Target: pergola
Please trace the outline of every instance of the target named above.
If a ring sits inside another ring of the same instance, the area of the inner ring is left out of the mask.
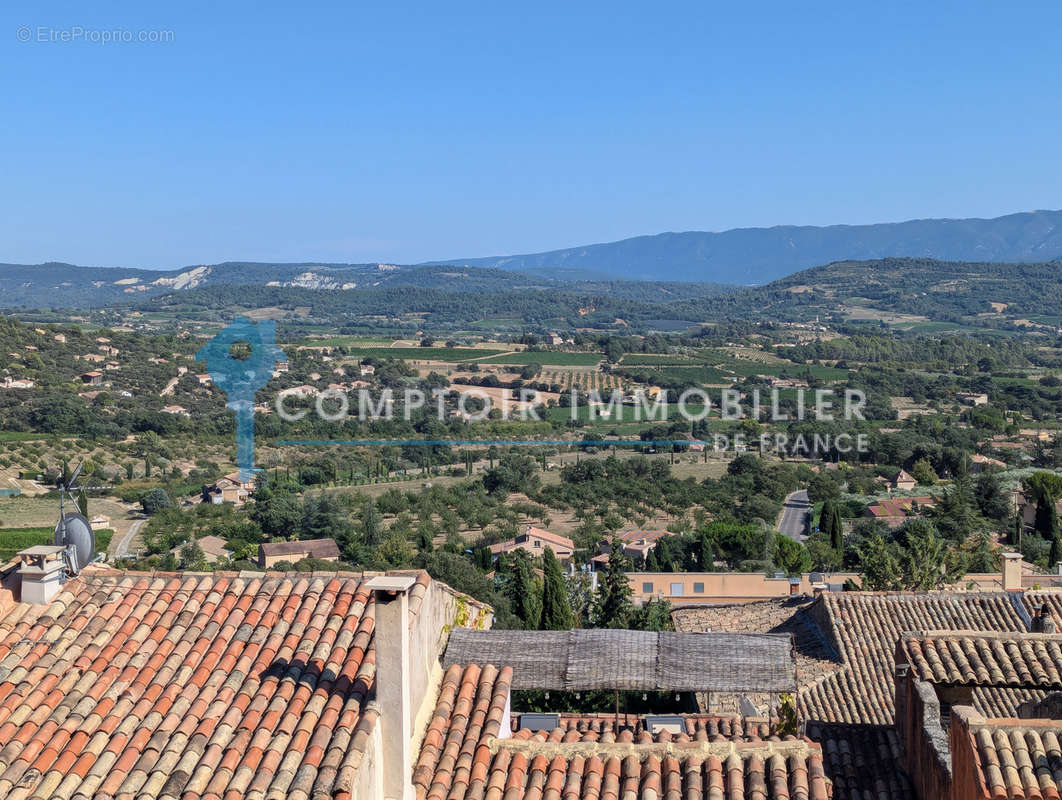
[[[686,633],[598,629],[562,631],[542,631],[474,630],[460,628],[452,631],[443,664],[512,666],[514,690],[576,691],[615,690],[745,693],[796,693],[797,681],[793,644],[790,634]]]

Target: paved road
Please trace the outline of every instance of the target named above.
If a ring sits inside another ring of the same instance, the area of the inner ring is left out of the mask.
[[[811,505],[806,490],[799,490],[787,496],[778,523],[778,531],[789,538],[802,542],[806,540],[804,519],[806,514],[810,509]]]

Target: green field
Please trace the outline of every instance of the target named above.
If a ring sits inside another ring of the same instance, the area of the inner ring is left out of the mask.
[[[543,365],[556,366],[596,366],[604,357],[599,353],[536,351],[521,351],[506,353],[489,358],[477,359],[480,363],[522,365],[535,363]]]
[[[6,561],[13,558],[15,554],[23,549],[34,546],[52,544],[53,538],[53,529],[42,527],[26,528],[4,529],[0,530],[0,560]]]
[[[383,359],[388,358],[404,360],[425,360],[451,362],[458,362],[479,361],[504,352],[503,350],[493,349],[430,347],[349,347],[348,356],[356,358],[372,358]]]
[[[5,431],[0,431],[0,442],[11,442],[41,440],[49,438],[49,434]]]
[[[54,529],[50,527],[29,527],[27,528],[18,528],[0,529],[0,561],[6,561],[12,558],[20,551],[26,548],[39,545],[49,545],[53,543]],[[95,531],[96,548],[97,552],[105,552],[113,535],[114,531],[109,529]]]
[[[691,365],[695,363],[691,357],[678,354],[648,354],[639,353],[625,355],[620,362],[620,366],[655,366],[678,365]]]

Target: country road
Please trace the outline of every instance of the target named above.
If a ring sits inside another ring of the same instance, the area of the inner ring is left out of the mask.
[[[140,529],[148,520],[145,518],[135,520],[132,524],[129,529],[114,548],[114,557],[118,558],[130,555],[128,549],[137,533]]]
[[[799,542],[805,541],[807,537],[805,533],[805,515],[810,510],[811,506],[806,490],[799,490],[787,496],[778,523],[778,531],[784,535]]]

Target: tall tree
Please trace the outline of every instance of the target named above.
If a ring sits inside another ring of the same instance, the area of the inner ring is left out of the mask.
[[[380,516],[378,512],[374,501],[371,498],[366,504],[362,511],[361,518],[362,527],[361,531],[363,542],[368,546],[373,546],[379,543],[380,539]]]
[[[508,588],[508,595],[513,612],[522,622],[525,628],[534,628],[538,620],[534,615],[535,599],[535,586],[529,557],[523,550],[515,550],[512,555],[510,566],[511,573]]]
[[[711,538],[707,531],[702,530],[699,537],[699,559],[700,569],[705,572],[713,570],[714,562],[714,552],[712,545]]]
[[[843,528],[841,516],[833,500],[827,500],[824,504],[820,516],[819,529],[829,537],[831,547],[839,553],[843,553]]]
[[[77,505],[80,513],[87,518],[89,518],[89,514],[88,497],[86,491],[82,488],[79,493],[77,500]]]
[[[881,534],[876,534],[866,541],[860,552],[860,558],[862,565],[862,586],[863,590],[880,591],[894,590],[901,588],[902,571],[893,546],[885,541]]]
[[[907,540],[901,561],[903,588],[911,590],[924,590],[939,589],[944,585],[952,582],[965,573],[966,569],[965,554],[953,547],[937,535],[931,524],[919,525],[911,523],[907,526]]]
[[[626,628],[629,624],[633,608],[631,599],[632,593],[629,579],[626,574],[629,564],[619,543],[614,541],[612,545],[606,567],[599,581],[598,590],[595,605],[595,626],[603,628]]]
[[[573,617],[568,598],[567,591],[561,567],[552,550],[547,546],[542,554],[544,575],[541,613],[538,626],[539,630],[570,630],[573,625]]]
[[[1041,494],[1037,500],[1034,524],[1035,531],[1049,541],[1059,537],[1059,519],[1054,500],[1048,494]]]

